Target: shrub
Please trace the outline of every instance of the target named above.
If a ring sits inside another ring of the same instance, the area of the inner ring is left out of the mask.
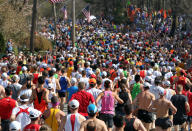
[[[0,52],[3,53],[5,52],[6,48],[6,46],[4,38],[1,32],[0,35]]]

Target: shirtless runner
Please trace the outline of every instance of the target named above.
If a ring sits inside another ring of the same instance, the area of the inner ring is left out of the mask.
[[[96,118],[97,114],[97,108],[94,104],[90,104],[88,107],[88,110],[87,110],[89,117],[90,118],[85,121],[81,123],[80,131],[87,131],[87,126],[90,121],[93,121],[95,123],[96,127],[96,131],[107,131],[107,128],[104,122],[105,121],[100,120]]]
[[[4,87],[0,85],[0,99],[4,98],[5,96],[5,88]]]
[[[144,91],[143,91],[139,94],[137,96],[135,100],[133,101],[137,101],[138,107],[138,117],[143,123],[146,129],[149,130],[151,129],[151,124],[153,120],[152,118],[152,114],[153,113],[149,112],[149,108],[152,103],[155,99],[155,97],[151,92],[150,94],[149,87],[150,89],[150,84],[146,82],[145,84],[144,82]]]
[[[159,92],[160,98],[154,101],[152,105],[151,105],[149,109],[152,110],[154,110],[155,108],[156,116],[157,118],[155,122],[156,130],[159,131],[169,131],[172,126],[172,122],[169,118],[169,109],[172,109],[172,113],[174,114],[178,111],[177,110],[173,104],[168,100],[165,98],[166,92],[163,88],[159,88],[158,90]]]

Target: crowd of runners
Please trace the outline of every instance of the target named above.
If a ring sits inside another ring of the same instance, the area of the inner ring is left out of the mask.
[[[104,19],[98,19],[89,24],[84,21],[79,21],[76,27],[77,31],[77,40],[74,44],[70,41],[71,31],[71,23],[61,22],[57,24],[58,34],[56,38],[55,37],[52,23],[42,28],[44,30],[39,34],[51,39],[57,39],[55,51],[49,50],[45,55],[37,54],[26,55],[20,51],[18,56],[11,52],[12,48],[9,48],[8,53],[0,59],[0,99],[0,107],[1,131],[134,131],[138,130],[143,131],[158,130],[156,131],[166,130],[170,131],[189,130],[192,128],[192,60],[192,32],[180,29],[176,30],[175,35],[171,37],[171,17],[164,20],[161,15],[157,16],[152,19],[141,17],[146,14],[140,13],[136,19],[134,24],[130,26],[120,25],[115,25]],[[138,20],[145,24],[145,28],[138,28]],[[66,105],[67,105],[68,112],[63,112]]]

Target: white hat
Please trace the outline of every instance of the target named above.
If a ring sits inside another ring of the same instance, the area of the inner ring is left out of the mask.
[[[171,86],[170,81],[164,81],[163,84],[167,86],[170,86],[170,84]]]
[[[76,109],[79,107],[79,102],[78,101],[74,99],[74,100],[71,101],[69,105],[71,107],[69,108]]]
[[[71,77],[71,84],[75,84],[77,81],[77,79],[73,77],[72,79]]]
[[[107,75],[107,71],[106,73],[105,71],[101,74],[106,77]]]
[[[75,78],[76,76],[76,79],[78,79],[82,78],[82,75],[80,74],[76,74]]]
[[[22,71],[27,71],[27,67],[25,66],[23,66],[22,69]]]
[[[144,85],[144,87],[150,87],[151,85],[147,82],[145,82]]]
[[[158,87],[158,89],[159,95],[163,96],[166,95],[166,90],[164,88],[160,87]]]
[[[21,123],[17,121],[12,121],[9,126],[9,130],[12,131],[16,131],[21,130]]]
[[[150,82],[152,81],[152,78],[150,76],[146,76],[145,79],[145,81]]]
[[[55,72],[56,72],[56,68],[52,68],[52,71]]]
[[[34,109],[29,112],[30,118],[38,118],[42,113],[36,109]]]
[[[14,80],[19,80],[20,79],[18,75],[15,75],[12,77],[16,79]]]
[[[3,73],[2,76],[3,78],[7,78],[7,73]]]
[[[148,70],[147,73],[147,75],[152,75],[152,70]]]
[[[55,86],[51,83],[50,83],[47,85],[47,89],[51,89]]]

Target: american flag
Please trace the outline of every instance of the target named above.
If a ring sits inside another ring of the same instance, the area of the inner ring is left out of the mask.
[[[85,7],[82,11],[85,16],[87,19],[90,24],[91,19],[90,18],[90,9],[89,5]]]
[[[50,0],[51,3],[55,3],[62,2],[64,0]]]
[[[67,11],[66,6],[62,6],[64,7],[60,10],[64,13],[64,20],[68,19],[67,18]]]

